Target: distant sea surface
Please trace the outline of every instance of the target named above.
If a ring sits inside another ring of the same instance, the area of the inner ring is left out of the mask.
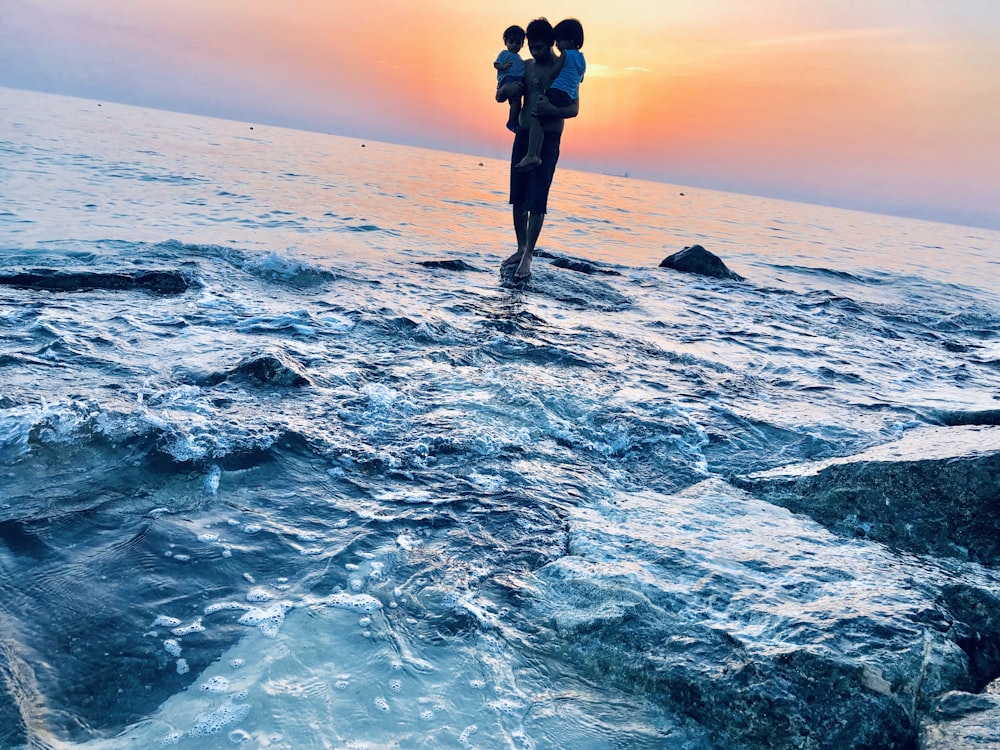
[[[960,574],[864,540],[842,538],[806,518],[738,493],[728,480],[783,465],[855,454],[927,426],[1000,409],[1000,233],[559,169],[531,281],[517,288],[501,281],[499,263],[514,250],[504,161],[0,88],[0,277],[0,402],[0,747],[138,748],[726,748],[725,729],[684,698],[724,678],[705,650],[719,638],[739,642],[748,665],[800,647],[819,659],[827,649],[851,650],[822,636],[841,617],[921,635],[919,582]],[[744,282],[695,276],[657,267],[662,258],[696,242],[722,258]],[[991,571],[970,567],[959,572],[985,590],[1000,590]],[[834,612],[822,623],[805,613],[819,590]],[[634,654],[654,654],[660,667],[635,667]],[[658,668],[689,692],[664,688]],[[573,122],[568,123],[562,151],[573,150]]]

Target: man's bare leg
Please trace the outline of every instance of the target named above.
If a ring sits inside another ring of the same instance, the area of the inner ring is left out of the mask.
[[[512,205],[512,220],[518,247],[517,251],[502,262],[501,268],[514,264],[520,263],[523,256],[527,238],[527,227],[528,215],[523,206],[524,205]]]
[[[518,266],[514,274],[514,280],[522,280],[531,277],[531,265],[535,246],[541,231],[544,220],[544,213],[540,212],[532,212],[528,214],[526,226],[526,243]]]

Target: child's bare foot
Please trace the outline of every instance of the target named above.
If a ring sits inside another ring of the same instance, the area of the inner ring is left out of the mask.
[[[540,157],[525,156],[516,166],[517,169],[523,171],[528,171],[537,167],[543,163]]]

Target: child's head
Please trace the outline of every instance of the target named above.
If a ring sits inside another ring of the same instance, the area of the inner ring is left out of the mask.
[[[518,25],[512,25],[505,30],[503,34],[503,39],[508,50],[515,53],[519,52],[523,46],[525,38],[525,30]]]
[[[557,47],[561,50],[570,49],[582,49],[584,41],[584,35],[582,24],[576,19],[569,18],[559,22],[553,29]]]

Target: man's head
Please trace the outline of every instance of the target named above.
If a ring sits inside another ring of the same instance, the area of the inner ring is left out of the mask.
[[[544,18],[538,18],[529,23],[526,29],[526,39],[530,53],[535,60],[540,62],[553,55],[552,49],[555,39],[552,25]]]

